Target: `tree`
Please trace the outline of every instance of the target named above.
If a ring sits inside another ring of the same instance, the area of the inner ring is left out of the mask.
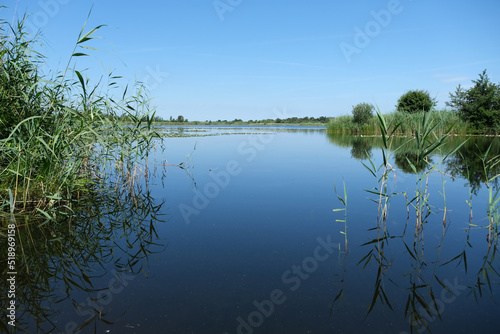
[[[450,107],[453,111],[460,112],[461,108],[465,101],[466,95],[466,91],[464,91],[463,87],[459,84],[456,89],[454,95],[453,93],[449,93],[450,97],[450,101],[446,101],[445,104],[446,106]]]
[[[399,99],[396,106],[397,110],[409,113],[415,113],[423,111],[426,112],[430,111],[436,104],[437,102],[436,100],[431,98],[428,91],[420,90],[411,90],[402,95]]]
[[[368,122],[373,115],[374,107],[373,105],[366,103],[360,103],[355,106],[354,105],[352,110],[353,118],[353,122],[359,124],[364,124]]]
[[[177,122],[184,122],[184,117],[181,115],[180,114],[177,118]]]
[[[479,80],[471,80],[475,85],[466,91],[459,85],[454,94],[450,92],[450,101],[446,105],[457,111],[462,119],[471,123],[475,128],[483,131],[489,129],[500,128],[500,86],[493,83],[491,83],[485,69],[479,76]]]
[[[368,141],[364,140],[366,138],[355,137],[352,142],[351,157],[352,157],[358,160],[363,160],[368,159],[372,157],[372,147]]]

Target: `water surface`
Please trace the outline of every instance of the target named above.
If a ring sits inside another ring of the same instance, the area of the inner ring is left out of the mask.
[[[185,136],[168,138],[148,162],[151,173],[143,186],[141,212],[126,206],[127,197],[113,203],[124,203],[128,215],[116,214],[104,222],[132,221],[126,228],[116,226],[105,239],[90,239],[109,246],[95,257],[108,260],[91,264],[93,291],[84,291],[74,286],[72,291],[63,291],[66,283],[62,277],[52,283],[53,295],[72,296],[58,304],[44,300],[55,312],[50,317],[57,330],[70,332],[90,319],[81,333],[231,333],[402,333],[431,331],[435,333],[492,333],[496,331],[495,317],[500,313],[498,302],[500,265],[494,256],[499,236],[488,231],[488,192],[479,154],[494,140],[493,152],[499,154],[498,139],[472,139],[420,184],[414,171],[422,173],[426,166],[410,166],[415,149],[409,144],[388,160],[394,170],[388,185],[388,192],[396,194],[389,202],[389,211],[382,230],[378,212],[377,196],[366,191],[379,187],[378,179],[362,164],[378,166],[382,163],[381,144],[378,139],[327,135],[324,129],[269,127],[164,127],[165,134],[179,133]],[[405,205],[423,184],[428,186],[429,215],[417,234],[415,208]],[[441,153],[431,156],[435,164],[463,140],[451,138]],[[347,206],[338,199],[347,193]],[[75,311],[74,303],[82,305]],[[498,174],[498,168],[489,176]]]

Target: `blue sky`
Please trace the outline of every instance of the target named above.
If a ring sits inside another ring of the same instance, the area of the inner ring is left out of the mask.
[[[31,14],[27,23],[30,30],[40,29],[42,33],[43,52],[48,56],[47,68],[61,69],[65,66],[79,32],[93,4],[93,10],[86,29],[102,24],[107,24],[99,33],[103,38],[88,44],[106,52],[93,52],[93,58],[79,60],[79,68],[89,68],[87,75],[95,82],[110,69],[132,80],[136,78],[148,84],[158,115],[165,117],[181,115],[190,120],[253,119],[314,116],[336,116],[350,113],[353,105],[362,102],[376,103],[383,112],[392,112],[399,96],[411,89],[425,89],[438,100],[438,108],[443,108],[449,94],[460,83],[467,88],[484,68],[494,83],[500,81],[500,24],[498,20],[500,1],[436,1],[414,0],[351,1],[289,0],[152,0],[148,1],[82,0],[8,0],[3,2],[8,8],[0,11],[2,18],[11,21],[27,12]]]

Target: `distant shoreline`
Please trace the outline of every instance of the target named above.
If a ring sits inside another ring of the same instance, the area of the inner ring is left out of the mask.
[[[328,123],[271,123],[239,122],[234,123],[232,122],[208,122],[198,121],[180,122],[158,121],[154,121],[153,124],[155,126],[161,125],[178,126],[229,126],[251,126],[266,127],[277,126],[282,127],[289,126],[310,127],[327,128]]]

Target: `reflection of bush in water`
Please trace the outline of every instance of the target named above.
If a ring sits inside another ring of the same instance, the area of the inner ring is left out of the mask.
[[[466,143],[444,161],[445,172],[455,177],[463,178],[469,181],[472,192],[476,194],[486,180],[482,158],[491,144],[489,159],[496,155],[500,154],[500,139],[496,138],[475,136],[471,137],[458,137],[450,136],[439,150],[433,153],[443,156],[454,150],[467,139]],[[361,160],[373,157],[371,152],[373,148],[378,149],[382,147],[382,141],[380,137],[374,136],[357,137],[346,135],[341,135],[327,132],[328,139],[332,144],[342,147],[351,147],[351,157]],[[403,172],[414,174],[414,172],[407,160],[408,159],[416,168],[418,172],[422,171],[425,167],[425,162],[416,164],[418,151],[415,140],[399,137],[394,137],[391,146],[398,149],[394,156],[396,166],[400,168]],[[488,177],[491,178],[500,173],[500,163],[492,168]],[[492,183],[496,186],[500,186],[500,178],[496,178]]]
[[[351,156],[356,159],[361,160],[363,160],[368,159],[372,157],[372,149],[373,145],[366,140],[362,138],[357,137],[353,139],[352,143]]]
[[[426,161],[421,159],[417,153],[405,152],[407,153],[396,153],[394,158],[396,166],[400,168],[403,172],[408,173],[415,174],[415,172],[411,165],[415,168],[416,172],[419,172],[424,170],[428,164]],[[428,159],[428,163],[432,163],[432,159]]]
[[[468,140],[455,154],[447,159],[446,164],[446,172],[455,177],[461,177],[467,179],[472,192],[476,194],[486,180],[490,179],[496,175],[500,174],[500,162],[492,167],[488,176],[486,175],[483,161],[485,153],[490,146],[489,154],[486,160],[487,161],[500,154],[500,140],[497,138],[492,141],[491,139],[482,137],[473,137]],[[498,183],[500,178],[496,178],[493,182],[494,186],[498,188]]]

